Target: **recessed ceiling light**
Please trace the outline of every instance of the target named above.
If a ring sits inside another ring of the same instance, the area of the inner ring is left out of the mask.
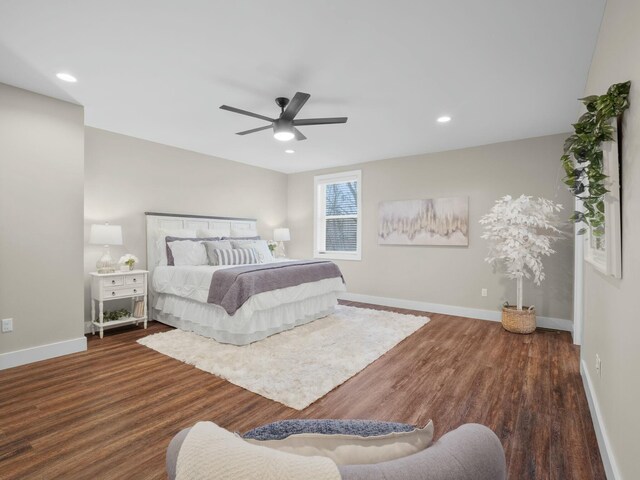
[[[74,83],[77,82],[77,78],[72,75],[68,73],[61,72],[56,74],[57,78],[66,82]]]
[[[291,154],[295,153],[295,151],[291,149],[287,149],[286,151],[285,149],[285,153]]]
[[[451,121],[451,117],[449,116],[442,116],[437,119],[437,122],[442,123],[446,123]]]

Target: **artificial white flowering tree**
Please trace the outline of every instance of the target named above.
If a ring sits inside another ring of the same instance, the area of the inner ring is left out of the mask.
[[[522,311],[523,278],[531,278],[539,286],[546,276],[543,270],[542,258],[556,252],[551,247],[552,243],[561,237],[562,233],[558,227],[559,223],[557,214],[564,207],[549,200],[522,195],[515,199],[507,195],[496,202],[491,211],[480,219],[480,223],[484,225],[484,232],[481,238],[490,241],[490,251],[485,261],[493,265],[501,264],[506,271],[507,276],[517,280],[517,309]]]

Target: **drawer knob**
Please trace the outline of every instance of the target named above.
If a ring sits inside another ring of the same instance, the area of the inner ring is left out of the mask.
[[[115,280],[112,280],[112,284],[115,284]]]
[[[132,291],[135,293],[137,293],[137,290],[135,289]]]
[[[116,294],[116,292],[112,292],[112,296],[115,296]]]
[[[137,281],[137,279],[135,278],[133,278],[133,282],[136,283]]]

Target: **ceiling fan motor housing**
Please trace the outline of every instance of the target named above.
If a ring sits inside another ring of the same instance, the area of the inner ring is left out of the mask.
[[[284,111],[290,100],[288,98],[284,97],[277,97],[275,100],[276,104],[281,108],[281,111]]]
[[[294,122],[281,119],[276,119],[273,123],[273,127],[274,131],[283,131],[281,130],[291,131],[293,128],[293,123]]]

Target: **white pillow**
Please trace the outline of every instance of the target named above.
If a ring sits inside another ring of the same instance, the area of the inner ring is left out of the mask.
[[[208,259],[205,247],[202,242],[187,240],[182,241],[173,241],[168,244],[174,259],[174,266],[193,265],[208,265]]]
[[[366,437],[357,435],[308,433],[294,434],[279,440],[260,440],[244,438],[248,443],[272,448],[282,452],[306,456],[319,456],[329,458],[339,465],[350,465],[371,464],[389,461],[411,455],[423,450],[430,446],[433,440],[434,428],[431,420],[424,428],[417,428],[408,432],[394,432],[384,435],[370,436]]]
[[[251,445],[238,436],[210,422],[199,422],[190,429],[181,446],[176,463],[176,479],[209,479],[224,480],[259,479],[298,480],[302,478],[320,480],[340,480],[341,476],[336,465],[327,458],[306,458],[296,455],[291,455],[272,449]]]
[[[256,252],[258,259],[258,263],[269,263],[275,261],[271,252],[268,247],[268,244],[266,240],[231,240],[232,248],[253,248]]]
[[[186,238],[196,238],[196,231],[189,229],[181,229],[169,230],[159,229],[156,244],[156,252],[158,260],[158,265],[163,266],[168,265],[167,259],[166,244],[166,237],[168,236]]]

